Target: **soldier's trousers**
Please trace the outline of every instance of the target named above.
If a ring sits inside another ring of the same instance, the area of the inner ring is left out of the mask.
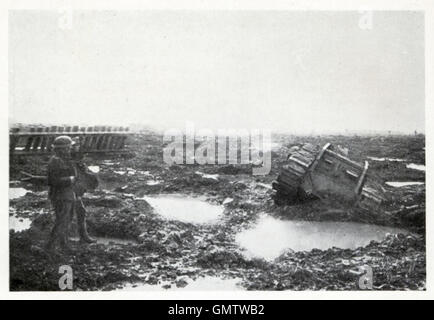
[[[77,226],[79,235],[81,239],[88,237],[86,222],[85,217],[86,219],[86,210],[83,203],[81,198],[77,198],[75,202],[75,210],[77,217]],[[73,216],[71,214],[70,219],[72,220]]]
[[[55,224],[51,232],[49,242],[49,246],[53,246],[57,242],[63,247],[67,246],[68,242],[68,234],[70,222],[70,217],[73,216],[75,208],[75,202],[68,200],[54,200],[53,203],[55,214]]]

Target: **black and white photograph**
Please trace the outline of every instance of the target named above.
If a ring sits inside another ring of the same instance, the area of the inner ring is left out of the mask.
[[[8,13],[8,170],[8,263],[9,292],[47,292],[87,291],[179,293],[190,292],[321,291],[427,291],[426,156],[426,17],[423,10],[377,10],[366,8],[347,10],[192,10],[188,9],[134,10],[87,10],[65,6],[54,9],[11,9]]]

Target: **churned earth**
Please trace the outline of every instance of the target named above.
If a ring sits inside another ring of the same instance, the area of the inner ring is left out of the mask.
[[[130,136],[127,146],[135,157],[86,158],[86,164],[99,175],[100,185],[96,191],[85,195],[89,233],[99,241],[91,245],[82,245],[77,241],[75,224],[71,228],[72,253],[48,254],[44,249],[54,218],[45,187],[21,182],[22,170],[39,176],[46,173],[47,157],[10,158],[10,290],[59,290],[59,266],[70,265],[73,271],[73,290],[358,290],[371,288],[375,290],[424,290],[426,278],[425,237],[425,136],[305,136],[273,135],[271,172],[264,176],[253,176],[251,165],[168,165],[163,160],[163,140],[161,135],[149,131]],[[271,183],[277,176],[291,146],[306,142],[322,145],[328,142],[348,149],[350,158],[358,161],[369,160],[371,174],[384,189],[387,200],[377,213],[345,208],[331,200],[283,205],[275,205]],[[371,287],[363,281],[370,272],[373,281]]]

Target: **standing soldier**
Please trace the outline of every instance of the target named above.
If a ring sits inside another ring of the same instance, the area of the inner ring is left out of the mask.
[[[81,155],[78,151],[74,153],[75,159],[72,158],[71,151],[75,142],[68,136],[58,136],[53,143],[53,149],[55,154],[50,160],[48,166],[48,174],[49,196],[55,211],[55,224],[51,233],[47,248],[52,251],[57,241],[64,251],[70,251],[68,240],[69,227],[75,211],[77,214],[77,224],[81,243],[92,243],[96,241],[89,236],[87,232],[85,217],[86,211],[81,198],[86,191],[91,189],[95,189],[98,184],[97,178],[91,174],[81,160]]]
[[[69,225],[74,212],[76,197],[74,190],[74,185],[77,179],[77,171],[71,159],[71,155],[72,139],[67,136],[59,136],[54,141],[52,146],[55,154],[51,158],[48,164],[48,174],[49,196],[55,212],[55,224],[51,232],[49,242],[48,240],[47,249],[52,250],[54,246],[58,243],[64,251],[71,251],[68,242],[68,235]]]

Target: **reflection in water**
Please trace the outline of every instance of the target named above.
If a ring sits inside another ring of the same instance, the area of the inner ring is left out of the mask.
[[[158,213],[170,220],[177,220],[185,222],[202,224],[203,223],[216,223],[223,212],[224,208],[221,206],[211,204],[201,199],[188,197],[180,195],[161,195],[157,197],[144,196],[142,199],[146,200],[156,211]]]
[[[320,222],[298,221],[285,221],[274,218],[270,216],[262,216],[259,220],[256,226],[240,233],[236,236],[236,241],[242,248],[246,249],[246,255],[249,257],[259,257],[268,260],[272,260],[278,257],[284,250],[289,249],[296,251],[308,251],[315,248],[323,250],[333,247],[354,249],[361,246],[365,246],[373,240],[380,241],[384,239],[388,233],[409,233],[401,229],[357,223],[341,222]]]

